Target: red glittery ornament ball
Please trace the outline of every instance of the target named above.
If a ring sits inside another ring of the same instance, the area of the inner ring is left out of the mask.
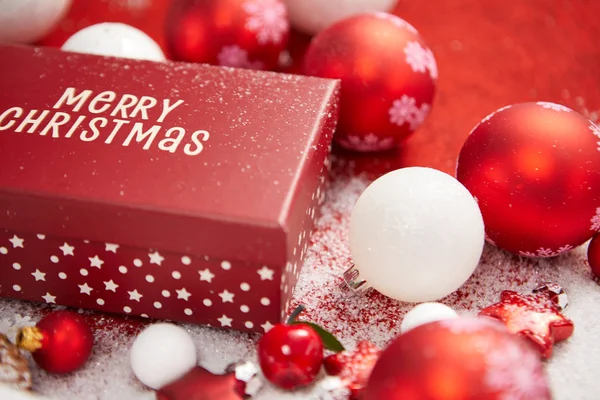
[[[588,247],[587,254],[588,262],[591,268],[593,274],[596,281],[600,282],[600,234],[598,234],[593,237]]]
[[[172,4],[167,23],[167,41],[169,52],[174,59],[191,62],[199,62],[234,67],[257,69],[272,69],[278,65],[280,53],[284,50],[289,36],[289,22],[285,5],[282,0],[176,0]]]
[[[542,363],[537,353],[521,338],[508,332],[504,326],[489,318],[461,317],[422,325],[396,338],[383,353],[373,370],[364,393],[363,400],[398,400],[402,399],[423,400],[496,400],[504,399],[523,400],[549,400],[551,396]]]
[[[566,252],[590,239],[600,227],[600,130],[593,123],[576,112],[558,104],[543,102],[518,104],[502,108],[484,119],[474,128],[461,150],[457,166],[457,179],[477,198],[484,220],[488,241],[506,250],[519,255],[537,257],[550,257]]]
[[[397,146],[422,125],[430,111],[435,92],[438,72],[436,62],[432,52],[414,27],[399,17],[385,13],[365,13],[339,21],[318,34],[311,43],[305,57],[304,72],[308,75],[341,79],[341,113],[336,138],[337,142],[347,149],[359,151],[372,151],[387,150]]]
[[[68,311],[57,311],[47,315],[38,322],[35,327],[26,327],[21,330],[18,337],[18,343],[21,348],[32,352],[33,358],[39,367],[51,373],[62,374],[72,372],[80,368],[87,360],[91,354],[93,343],[93,334],[84,319],[76,313]]]

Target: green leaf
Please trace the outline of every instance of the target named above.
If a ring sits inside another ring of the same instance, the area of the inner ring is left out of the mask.
[[[318,325],[310,322],[294,320],[290,324],[304,324],[309,326],[315,330],[320,337],[324,345],[325,349],[336,352],[341,352],[345,350],[344,347],[334,335]]]

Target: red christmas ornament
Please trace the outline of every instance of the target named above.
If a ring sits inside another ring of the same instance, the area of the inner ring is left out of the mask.
[[[593,238],[590,243],[588,247],[587,254],[588,262],[591,268],[593,274],[596,281],[600,282],[600,235],[596,234]]]
[[[579,114],[561,105],[543,102],[519,104],[503,108],[485,118],[474,128],[461,150],[457,167],[457,177],[477,199],[484,219],[488,240],[497,246],[516,254],[535,257],[550,257],[566,252],[590,239],[600,227],[600,130],[590,121]]]
[[[292,325],[278,324],[266,333],[258,342],[258,356],[261,368],[266,378],[276,386],[289,390],[308,385],[315,380],[323,362],[323,353],[324,347],[321,338],[313,328],[307,325],[299,323]]]
[[[234,67],[257,69],[272,69],[277,66],[280,54],[285,48],[289,34],[289,23],[286,8],[282,0],[179,0],[172,3],[167,25],[167,37],[168,49],[174,59],[192,62],[199,62]]]
[[[47,315],[38,322],[35,327],[25,327],[20,330],[17,340],[19,347],[31,352],[34,360],[41,368],[51,373],[64,374],[77,370],[86,362],[91,353],[93,342],[93,334],[84,319],[76,313],[68,311],[58,311]]]
[[[544,358],[551,358],[553,343],[567,339],[572,335],[574,328],[573,322],[568,319],[559,312],[559,308],[547,294],[522,295],[512,291],[502,291],[500,302],[485,308],[480,311],[479,315],[491,317],[502,321],[511,333],[521,335],[532,342]]]
[[[541,360],[535,351],[523,339],[509,333],[502,325],[489,318],[461,317],[422,325],[396,338],[383,353],[372,371],[363,396],[363,400],[398,400],[403,399],[426,400],[499,400],[503,399],[524,400],[550,400],[551,396]]]
[[[385,13],[366,13],[339,21],[317,35],[313,40],[305,56],[304,71],[307,75],[342,79],[341,112],[336,138],[337,142],[346,148],[358,151],[372,151],[387,150],[397,146],[419,128],[429,114],[435,91],[438,72],[433,54],[415,28],[399,17]]]
[[[324,365],[326,372],[330,375],[338,376],[344,386],[350,391],[349,400],[360,399],[365,386],[372,370],[380,356],[381,350],[373,344],[367,341],[363,341],[357,344],[357,348],[354,352],[346,351],[328,356],[324,361]]]

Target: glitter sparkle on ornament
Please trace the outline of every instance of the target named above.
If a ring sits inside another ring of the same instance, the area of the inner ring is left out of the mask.
[[[538,105],[542,107],[547,109],[551,109],[555,111],[569,112],[573,111],[572,110],[565,106],[559,104],[548,102],[540,102],[542,101],[535,103]]]
[[[249,30],[256,33],[259,44],[266,44],[270,43],[277,44],[281,42],[286,33],[289,28],[289,24],[287,19],[285,6],[280,2],[273,0],[252,0],[245,3],[243,6],[245,10],[249,15],[245,27]]]

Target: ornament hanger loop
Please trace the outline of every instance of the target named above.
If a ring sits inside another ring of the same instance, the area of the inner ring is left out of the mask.
[[[360,272],[354,263],[351,267],[346,270],[343,274],[343,283],[339,285],[343,289],[350,289],[354,294],[361,295],[366,295],[373,287],[364,279],[360,279]]]

